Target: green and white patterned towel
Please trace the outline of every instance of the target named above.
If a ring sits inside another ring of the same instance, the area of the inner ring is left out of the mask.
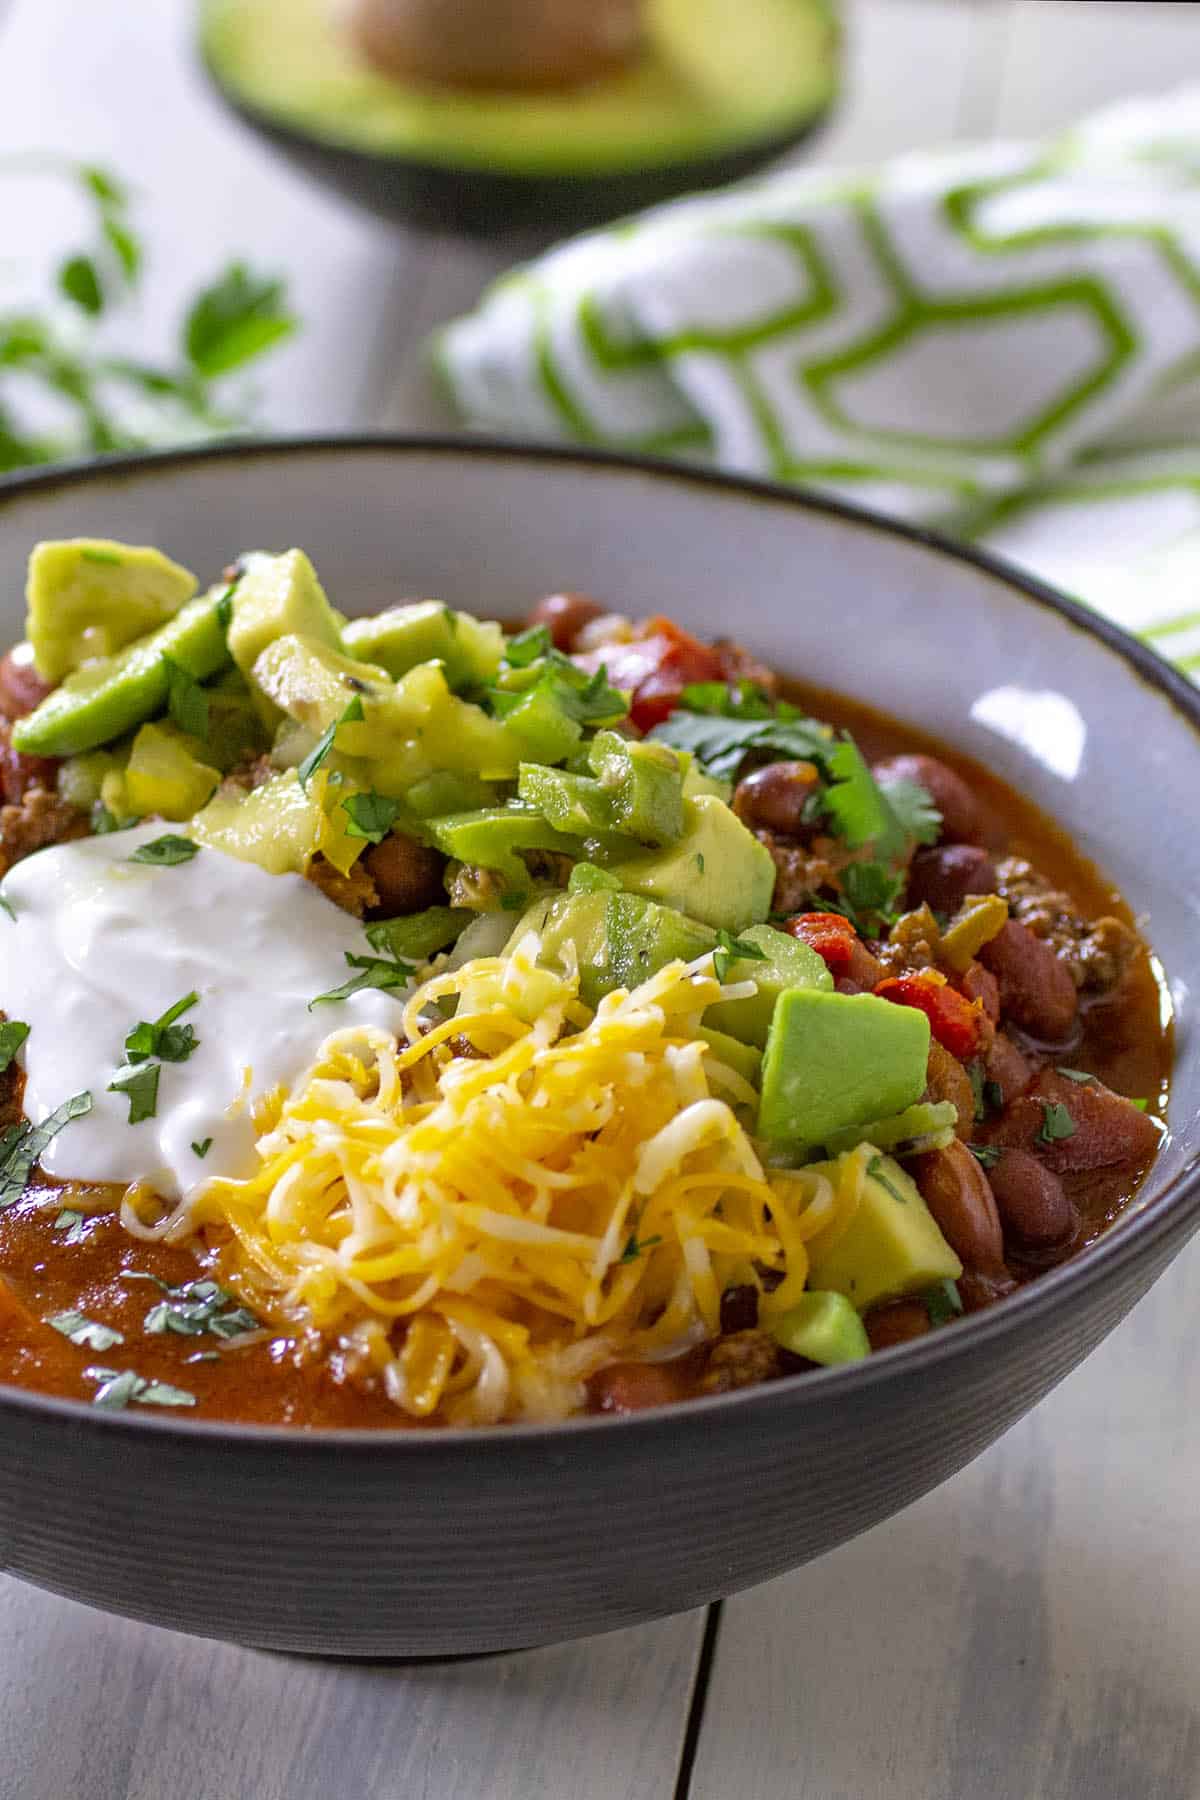
[[[1107,110],[1054,142],[991,145],[904,157],[878,171],[850,176],[807,169],[676,203],[569,242],[495,284],[477,310],[442,333],[438,357],[458,409],[469,422],[493,430],[702,459],[734,470],[818,486],[900,516],[971,535],[1100,608],[1200,676],[1200,87]]]

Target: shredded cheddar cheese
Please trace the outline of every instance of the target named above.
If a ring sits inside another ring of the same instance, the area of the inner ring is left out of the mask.
[[[695,1031],[706,1006],[748,990],[718,982],[711,957],[667,966],[635,990],[608,994],[593,1013],[579,1001],[577,976],[538,967],[538,939],[530,932],[507,958],[479,959],[427,981],[406,1003],[402,1038],[374,1028],[337,1031],[293,1090],[256,1107],[258,1169],[248,1180],[211,1182],[165,1226],[165,1236],[224,1227],[223,1276],[259,1316],[289,1331],[313,1331],[380,1376],[392,1401],[415,1417],[467,1424],[563,1417],[583,1404],[586,1377],[615,1358],[661,1359],[719,1331],[720,1293],[734,1280],[758,1281],[767,1314],[793,1304],[806,1282],[810,1241],[844,1231],[857,1205],[863,1158],[849,1157],[838,1190],[819,1172],[765,1169],[734,1109],[746,1100],[746,1083],[714,1059]],[[457,995],[464,1005],[448,1019],[444,1003]]]

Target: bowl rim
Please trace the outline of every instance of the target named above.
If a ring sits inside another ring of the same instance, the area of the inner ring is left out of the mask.
[[[781,1378],[772,1383],[622,1415],[586,1415],[561,1421],[466,1427],[314,1428],[98,1410],[88,1403],[0,1383],[0,1418],[12,1414],[58,1420],[67,1426],[170,1439],[180,1448],[221,1443],[247,1451],[278,1449],[308,1455],[439,1457],[469,1444],[479,1453],[503,1456],[507,1445],[552,1449],[599,1432],[623,1441],[658,1431],[667,1420],[704,1429],[713,1416],[734,1412],[751,1428],[805,1401],[849,1398],[901,1374],[913,1376],[971,1353],[1041,1318],[1065,1300],[1108,1280],[1200,1216],[1200,1146],[1152,1202],[1138,1203],[1080,1255],[1046,1272],[994,1307],[960,1320],[955,1327],[874,1353],[860,1362]],[[584,472],[636,475],[677,488],[693,487],[827,517],[907,543],[979,571],[1099,642],[1141,682],[1162,695],[1200,740],[1200,689],[1138,638],[1003,557],[839,497],[756,477],[641,455],[478,434],[355,432],[260,436],[62,462],[49,467],[0,475],[0,511],[11,501],[113,481],[177,475],[208,463],[276,460],[342,454],[544,464]]]

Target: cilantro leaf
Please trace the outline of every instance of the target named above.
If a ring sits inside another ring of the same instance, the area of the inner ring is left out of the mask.
[[[192,840],[181,835],[168,833],[148,842],[137,849],[130,858],[131,862],[166,867],[177,866],[193,859],[201,847]]]
[[[299,766],[297,773],[302,789],[307,790],[308,783],[333,750],[337,731],[342,724],[364,721],[365,714],[360,695],[355,695],[343,712],[326,730]]]
[[[929,790],[914,781],[902,779],[888,784],[884,790],[887,805],[909,839],[918,844],[929,845],[936,843],[941,832],[942,816]]]
[[[340,986],[320,994],[308,1003],[309,1012],[317,1005],[343,1002],[357,992],[369,989],[392,991],[406,987],[414,974],[413,966],[398,960],[388,960],[345,952],[346,963],[358,972]]]
[[[733,963],[738,960],[768,960],[765,951],[750,940],[736,938],[724,929],[717,929],[717,947],[713,954],[714,973],[718,981],[724,982]]]
[[[719,681],[710,681],[686,685],[681,695],[681,705],[692,713],[739,719],[765,719],[780,717],[764,690],[749,680],[743,680],[734,685]]]
[[[37,1126],[27,1122],[9,1127],[0,1138],[0,1211],[21,1199],[31,1171],[55,1136],[73,1119],[84,1116],[91,1111],[93,1103],[91,1092],[84,1091],[66,1101]]]
[[[876,1154],[867,1165],[867,1176],[874,1180],[900,1205],[907,1206],[908,1197],[892,1183],[886,1171],[884,1157]]]
[[[29,1035],[30,1027],[22,1021],[6,1020],[0,1023],[0,1073],[5,1072],[10,1066],[14,1058]]]
[[[129,1102],[128,1124],[133,1125],[154,1117],[156,1113],[158,1088],[161,1071],[161,1064],[144,1062],[139,1064],[127,1065],[119,1070],[108,1086],[108,1091],[125,1094]]]
[[[46,1318],[44,1322],[76,1345],[102,1352],[125,1342],[124,1337],[120,1331],[88,1318],[76,1310],[67,1310]]]
[[[1089,1072],[1063,1066],[1057,1066],[1054,1072],[1075,1083],[1082,1085],[1096,1081],[1097,1077]]]
[[[692,755],[710,777],[733,781],[746,754],[758,749],[780,759],[813,761],[825,767],[835,744],[831,729],[812,720],[798,718],[729,718],[677,709],[649,734],[651,739]]]
[[[235,1296],[211,1279],[201,1279],[167,1289],[163,1297],[145,1316],[144,1329],[150,1335],[198,1336],[207,1333],[224,1339],[236,1337],[260,1328],[260,1321],[253,1313],[239,1304]]]
[[[512,668],[524,668],[547,655],[551,647],[551,635],[548,625],[540,624],[529,628],[507,640],[503,658]]]
[[[8,898],[0,893],[0,908],[12,922],[16,922],[17,916],[15,909]]]
[[[1003,1153],[1002,1146],[993,1145],[969,1143],[968,1148],[981,1167],[987,1170],[995,1166]]]
[[[236,369],[292,334],[297,322],[286,306],[283,281],[255,274],[242,262],[233,262],[214,283],[200,293],[186,316],[182,342],[188,362],[204,378],[211,379]]]
[[[168,677],[168,715],[181,731],[207,742],[209,731],[209,702],[208,695],[192,673],[165,652],[160,659]]]
[[[1066,1106],[1061,1103],[1042,1101],[1043,1122],[1034,1142],[1049,1144],[1069,1138],[1075,1134],[1077,1126]]]
[[[189,1407],[196,1404],[195,1396],[187,1391],[167,1383],[148,1380],[129,1369],[122,1371],[94,1366],[84,1370],[85,1377],[100,1383],[91,1403],[101,1409],[122,1410],[132,1403],[173,1407]]]
[[[962,1315],[964,1308],[956,1283],[950,1280],[943,1280],[923,1295],[930,1325],[937,1328]]]
[[[63,295],[88,316],[95,317],[104,312],[105,296],[97,265],[88,255],[78,254],[67,259],[61,266],[58,273],[58,286]]]
[[[199,1002],[199,994],[193,990],[175,1003],[153,1022],[140,1021],[126,1037],[124,1047],[128,1063],[132,1065],[146,1062],[150,1057],[157,1056],[167,1062],[181,1062],[186,1060],[200,1044],[191,1025],[179,1026],[176,1021]]]
[[[847,864],[840,876],[843,897],[854,922],[861,931],[876,918],[886,924],[894,922],[896,905],[907,883],[904,872],[894,872],[884,863],[876,861]]]
[[[84,1213],[72,1208],[63,1208],[55,1219],[53,1227],[54,1231],[66,1231],[64,1243],[70,1247],[84,1241],[86,1233],[86,1221]]]
[[[342,802],[342,807],[347,816],[346,835],[352,838],[362,838],[373,844],[381,843],[402,811],[399,802],[372,790],[350,796]]]
[[[618,1263],[622,1265],[628,1264],[636,1260],[646,1251],[663,1242],[662,1234],[656,1234],[639,1241],[635,1231],[630,1234]]]
[[[211,1135],[201,1140],[192,1141],[190,1146],[195,1154],[199,1159],[203,1159],[207,1154],[214,1140]]]

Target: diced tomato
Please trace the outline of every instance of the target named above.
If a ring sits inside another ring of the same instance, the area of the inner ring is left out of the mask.
[[[691,684],[722,679],[722,658],[718,652],[661,615],[646,620],[638,637],[628,643],[608,645],[573,658],[579,665],[590,672],[604,665],[610,685],[631,693],[631,718],[639,730],[648,731],[668,717],[678,704],[684,689]]]
[[[852,923],[842,915],[828,912],[816,912],[795,915],[784,924],[784,930],[809,945],[825,962],[831,973],[836,976],[848,974],[858,936]]]
[[[979,1051],[984,1017],[982,1001],[969,1001],[948,984],[934,981],[922,974],[888,978],[878,983],[874,990],[875,994],[890,1001],[920,1009],[928,1017],[933,1037],[948,1051],[961,1061],[971,1058]]]

